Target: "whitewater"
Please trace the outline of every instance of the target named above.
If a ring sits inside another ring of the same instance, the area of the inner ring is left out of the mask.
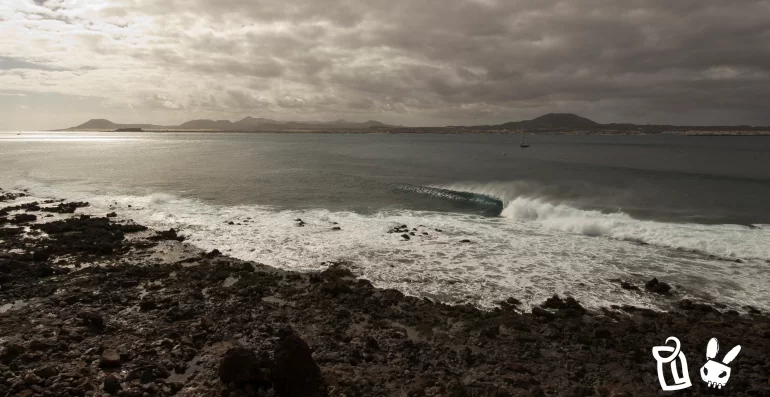
[[[704,225],[637,220],[621,212],[609,213],[593,210],[583,210],[544,198],[508,196],[511,188],[495,184],[457,184],[423,188],[429,194],[473,193],[470,199],[492,205],[497,201],[503,204],[499,216],[430,211],[384,210],[369,214],[323,209],[286,210],[263,205],[217,205],[196,198],[158,192],[142,194],[113,187],[20,180],[13,187],[28,190],[32,196],[26,200],[53,198],[91,202],[84,212],[97,215],[116,210],[120,216],[157,229],[175,228],[187,237],[187,242],[206,250],[218,249],[229,255],[285,269],[301,271],[323,270],[325,261],[347,260],[353,272],[380,287],[398,289],[406,293],[452,303],[469,303],[488,308],[511,296],[523,301],[526,309],[554,294],[573,296],[592,309],[626,304],[665,310],[675,301],[620,289],[618,279],[640,285],[655,276],[676,287],[677,297],[721,303],[741,311],[747,305],[770,310],[769,276],[766,271],[770,258],[770,226]],[[392,227],[404,224],[417,230],[417,235],[406,242],[398,233],[387,233]],[[305,227],[296,227],[297,217],[306,223]]]

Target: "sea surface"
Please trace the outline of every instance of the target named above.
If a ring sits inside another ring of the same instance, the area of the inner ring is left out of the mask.
[[[378,285],[451,303],[468,302],[489,308],[498,300],[514,296],[531,306],[554,294],[573,296],[594,309],[620,303],[665,309],[670,301],[619,289],[617,278],[640,285],[655,276],[674,285],[681,297],[716,302],[741,310],[746,304],[770,310],[770,137],[605,136],[532,136],[530,148],[520,149],[517,135],[462,135],[170,133],[0,132],[0,188],[27,188],[35,198],[52,197],[90,201],[89,213],[102,214],[115,209],[121,216],[155,228],[177,228],[192,243],[206,250],[217,248],[233,256],[287,269],[323,270],[322,261],[350,260],[356,273]],[[408,241],[390,229],[403,224],[417,229]],[[307,224],[298,228],[297,217]]]

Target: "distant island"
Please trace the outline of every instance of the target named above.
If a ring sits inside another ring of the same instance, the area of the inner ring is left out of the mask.
[[[201,119],[188,121],[177,126],[164,126],[148,124],[118,124],[105,119],[92,119],[80,125],[58,131],[82,131],[86,130],[128,132],[286,132],[369,133],[373,132],[386,133],[517,133],[522,130],[532,134],[615,135],[650,135],[665,134],[688,135],[770,135],[770,126],[759,127],[746,125],[734,126],[686,126],[664,125],[643,125],[627,123],[616,123],[602,124],[581,116],[569,113],[551,113],[529,120],[513,121],[497,125],[455,126],[437,127],[410,127],[389,125],[378,121],[353,122],[341,119],[327,122],[278,121],[273,119],[246,117],[238,121]]]

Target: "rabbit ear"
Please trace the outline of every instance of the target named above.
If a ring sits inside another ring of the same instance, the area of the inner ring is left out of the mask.
[[[708,342],[706,354],[707,358],[707,359],[711,359],[715,358],[718,352],[719,348],[718,342],[717,338],[713,338]]]
[[[734,360],[739,353],[741,349],[741,345],[737,345],[726,354],[724,359],[723,360],[723,364],[728,364]]]

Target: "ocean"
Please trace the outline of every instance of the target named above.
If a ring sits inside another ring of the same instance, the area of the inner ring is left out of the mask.
[[[121,216],[155,228],[176,228],[195,245],[207,250],[216,248],[232,256],[290,270],[321,270],[325,261],[347,260],[356,274],[380,286],[450,303],[469,303],[491,308],[498,300],[514,297],[531,306],[554,294],[573,296],[591,309],[624,304],[663,309],[681,297],[715,302],[740,310],[746,305],[770,310],[770,148],[768,137],[602,136],[531,136],[529,148],[520,149],[518,135],[430,135],[257,133],[158,133],[0,132],[0,188],[28,189],[33,199],[53,197],[91,202],[85,213],[103,214],[114,210]],[[621,290],[618,278],[640,286],[653,277],[671,283],[678,293],[674,299],[659,299],[647,293]],[[407,240],[390,230],[402,224],[415,233]],[[306,226],[296,226],[300,217]]]

